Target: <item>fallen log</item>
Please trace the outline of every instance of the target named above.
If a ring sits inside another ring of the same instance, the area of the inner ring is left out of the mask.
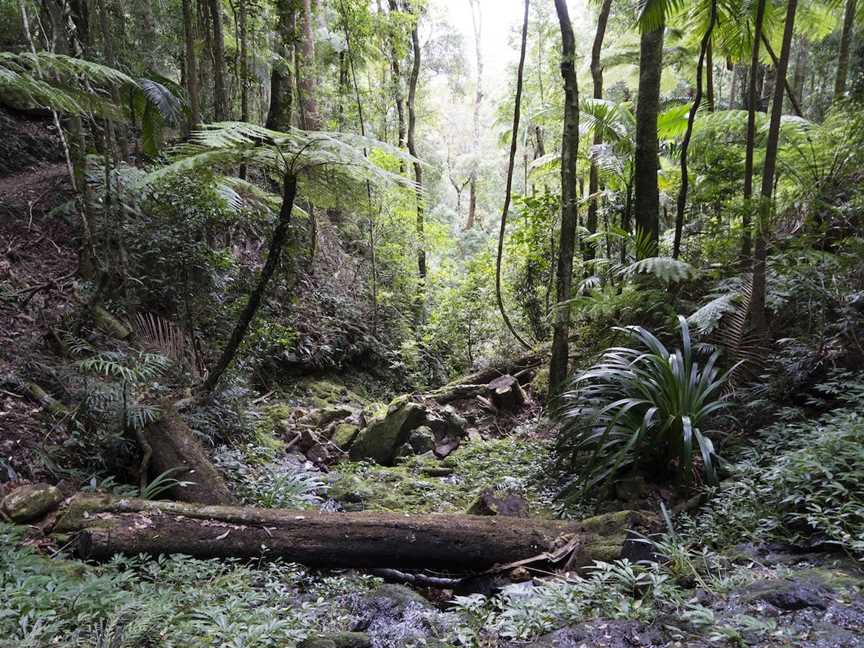
[[[313,566],[364,568],[438,569],[459,572],[475,572],[516,562],[548,561],[551,555],[574,569],[596,561],[638,556],[644,553],[631,531],[650,532],[657,529],[653,516],[634,512],[611,513],[580,521],[565,521],[460,515],[406,515],[374,512],[336,513],[203,505],[179,502],[119,499],[104,495],[80,494],[69,500],[52,529],[54,534],[74,534],[72,545],[82,558],[107,559],[116,554],[135,555],[184,554],[198,558],[281,559]]]
[[[444,404],[485,394],[489,383],[504,375],[512,375],[523,381],[529,381],[531,376],[530,370],[537,368],[548,360],[548,350],[541,349],[508,361],[504,361],[473,373],[461,377],[433,391],[422,395],[426,398]]]

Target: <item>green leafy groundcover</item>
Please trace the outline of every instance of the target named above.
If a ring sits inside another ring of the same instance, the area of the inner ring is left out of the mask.
[[[715,547],[729,546],[744,541],[779,540],[805,546],[828,543],[856,555],[864,555],[864,374],[839,374],[818,389],[825,395],[840,399],[842,406],[815,420],[801,420],[779,423],[759,432],[753,445],[745,449],[733,467],[734,474],[713,491],[707,507],[697,515],[681,520],[688,536]]]
[[[20,532],[12,526],[0,524],[0,642],[0,646],[23,648],[49,646],[148,646],[172,647],[205,646],[287,646],[318,632],[343,630],[349,622],[346,606],[337,603],[349,596],[368,591],[380,580],[360,576],[315,578],[297,565],[273,562],[256,566],[228,561],[200,560],[177,556],[154,559],[117,557],[106,565],[94,566],[62,559],[52,560],[20,545]]]

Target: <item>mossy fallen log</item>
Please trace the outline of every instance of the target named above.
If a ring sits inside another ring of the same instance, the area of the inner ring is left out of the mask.
[[[531,562],[560,562],[576,568],[601,560],[642,556],[644,550],[631,531],[648,532],[657,529],[653,516],[632,512],[613,513],[579,521],[565,521],[460,515],[406,515],[374,512],[329,513],[112,498],[107,496],[84,494],[71,498],[54,526],[53,533],[76,535],[73,544],[81,558],[106,559],[116,554],[184,554],[198,558],[281,559],[313,566],[365,568],[423,568],[476,573],[497,566]]]

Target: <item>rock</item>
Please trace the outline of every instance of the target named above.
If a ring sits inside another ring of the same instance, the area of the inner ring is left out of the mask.
[[[5,515],[15,522],[22,523],[29,522],[40,518],[57,508],[64,498],[61,491],[54,486],[42,483],[21,486],[15,489],[4,498],[0,507]]]
[[[368,635],[360,632],[342,632],[333,634],[323,635],[316,637],[310,637],[299,644],[299,648],[371,648],[372,644]]]
[[[409,610],[419,610],[430,611],[434,610],[432,604],[419,594],[407,587],[395,584],[384,584],[363,598],[359,605],[361,617],[353,630],[366,630],[375,622],[384,619],[399,621]]]
[[[447,405],[439,410],[432,412],[428,412],[426,418],[426,424],[434,434],[436,439],[442,439],[450,437],[459,438],[466,436],[467,421],[458,412],[452,405]]]
[[[478,496],[467,509],[466,513],[472,515],[494,516],[498,515],[510,517],[529,517],[527,502],[517,494],[509,491],[498,493],[491,489],[486,489]]]
[[[385,417],[373,421],[363,430],[359,434],[350,449],[351,460],[358,461],[367,459],[383,465],[392,465],[397,448],[406,441],[409,433],[420,425],[425,417],[426,411],[424,407],[416,403],[408,401],[397,401],[391,405]]]
[[[342,406],[330,406],[314,410],[304,417],[305,421],[318,428],[324,428],[333,422],[342,421],[349,418],[355,414],[354,410],[350,408]]]
[[[653,628],[647,628],[637,621],[625,620],[609,620],[601,619],[574,626],[565,628],[543,636],[526,646],[526,648],[567,648],[584,646],[588,647],[619,648],[631,648],[635,646],[659,646],[667,643],[661,632]]]
[[[814,582],[779,579],[774,579],[755,583],[747,588],[744,593],[743,599],[748,602],[758,600],[763,601],[781,610],[799,610],[807,608],[827,609],[830,599],[829,591],[820,583]]]
[[[647,492],[647,485],[644,478],[640,476],[636,476],[617,480],[614,485],[615,493],[616,498],[623,502],[636,502],[643,498]]]
[[[434,450],[435,446],[435,439],[431,428],[427,426],[420,426],[409,434],[408,439],[408,443],[413,450],[415,454],[422,454],[426,452]]]
[[[448,456],[459,447],[460,441],[458,438],[448,437],[435,447],[434,453],[437,458],[442,459]]]
[[[406,442],[398,447],[394,455],[394,461],[411,457],[415,455],[414,451],[410,444]]]
[[[347,450],[351,445],[360,431],[359,426],[351,423],[338,423],[335,427],[330,440],[334,445],[343,450]]]
[[[469,440],[473,443],[479,443],[483,441],[483,437],[478,429],[474,427],[467,429],[467,436]]]
[[[508,374],[499,377],[487,384],[487,388],[490,400],[498,410],[510,412],[515,412],[525,403],[526,397],[517,379]]]
[[[331,459],[330,455],[326,447],[319,443],[317,443],[304,453],[309,461],[318,464],[325,464]]]
[[[363,510],[367,502],[374,497],[375,491],[356,477],[350,475],[341,477],[329,487],[327,494],[329,498],[343,505],[343,508],[348,511],[354,511]]]

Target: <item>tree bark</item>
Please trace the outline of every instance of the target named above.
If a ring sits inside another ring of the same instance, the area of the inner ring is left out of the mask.
[[[536,558],[541,562],[567,561],[570,568],[586,567],[596,560],[611,560],[645,553],[633,532],[657,531],[656,521],[652,516],[631,512],[610,513],[580,521],[560,521],[490,516],[452,515],[407,515],[375,512],[335,513],[189,504],[177,502],[118,499],[103,495],[77,495],[69,501],[53,527],[53,533],[75,534],[74,546],[81,557],[104,560],[117,554],[136,555],[184,554],[198,558],[279,559],[314,566],[361,568],[421,568],[473,572]]]
[[[289,170],[283,179],[283,195],[278,220],[270,242],[267,260],[260,274],[257,286],[250,295],[247,303],[237,322],[230,338],[217,363],[209,373],[201,388],[203,394],[208,394],[215,388],[225,371],[231,364],[251,324],[255,317],[266,292],[267,287],[278,266],[282,250],[288,237],[291,218],[297,191],[297,177]]]
[[[190,132],[197,128],[202,123],[200,106],[198,67],[195,44],[196,36],[193,18],[192,0],[182,0],[182,11],[184,30],[186,74],[186,87],[189,98],[190,111],[188,128]]]
[[[797,6],[797,0],[788,0],[786,19],[782,46],[776,72],[777,77],[765,153],[765,160],[762,177],[761,196],[759,207],[759,220],[755,242],[753,265],[753,288],[751,308],[751,320],[753,328],[758,335],[767,336],[768,328],[765,303],[766,299],[766,266],[767,252],[766,245],[767,231],[773,207],[773,194],[785,84],[789,61]]]
[[[192,483],[185,486],[174,486],[167,493],[176,500],[206,504],[233,504],[235,501],[221,476],[214,467],[194,433],[183,421],[170,403],[166,402],[160,406],[161,416],[158,420],[144,427],[140,435],[151,451],[149,465],[151,479],[167,471],[172,470],[170,477],[179,481]]]
[[[399,49],[396,44],[396,39],[391,36],[390,41],[391,57],[390,55],[391,80],[393,91],[393,96],[397,114],[397,132],[398,146],[403,150],[406,146],[406,128],[404,100],[402,82],[402,75],[400,62]],[[390,13],[393,14],[399,11],[397,1],[395,0],[389,0],[389,5]],[[404,169],[400,161],[400,169]]]
[[[478,0],[470,0],[475,46],[475,56],[477,69],[476,84],[473,111],[473,149],[474,161],[469,182],[469,206],[465,229],[469,230],[473,229],[476,222],[478,170],[480,155],[480,116],[481,104],[483,96],[482,89],[483,62],[481,49],[482,21],[482,9]]]
[[[640,257],[656,256],[659,239],[659,191],[657,175],[659,168],[659,146],[657,130],[662,69],[664,34],[665,26],[642,34],[640,48],[640,66],[636,116],[635,177],[635,215],[637,240],[642,239],[638,251]]]
[[[214,114],[216,122],[226,120],[228,116],[228,102],[225,81],[225,50],[223,20],[220,0],[209,0],[209,10],[212,22],[213,46],[214,106]]]
[[[795,68],[791,87],[791,91],[793,96],[789,98],[790,102],[797,101],[798,105],[803,108],[804,92],[804,87],[805,81],[808,75],[809,61],[809,54],[810,44],[806,38],[801,37],[798,44],[796,55]]]
[[[556,281],[556,301],[549,375],[549,402],[553,403],[564,387],[568,371],[570,312],[569,301],[571,297],[573,262],[578,222],[577,161],[579,138],[579,109],[578,82],[575,64],[576,51],[574,34],[567,7],[566,0],[554,0],[562,37],[562,54],[560,68],[563,81],[565,97],[561,152],[561,220]]]
[[[681,178],[681,183],[677,200],[676,220],[673,249],[673,258],[677,259],[680,254],[686,204],[689,185],[688,153],[696,115],[701,104],[703,93],[703,71],[717,15],[717,0],[712,0],[708,27],[702,39],[696,74],[696,93],[689,113],[687,126],[681,146],[680,160]]]
[[[845,92],[848,74],[850,55],[850,49],[854,28],[854,23],[857,6],[857,0],[846,0],[843,24],[841,34],[838,56],[837,72],[836,74],[833,100],[836,101],[844,96]]]
[[[603,70],[601,62],[602,48],[609,16],[611,10],[612,0],[603,0],[598,17],[596,30],[592,50],[590,67],[593,85],[593,99],[602,101],[603,95]],[[592,233],[596,233],[598,221],[598,201],[597,194],[599,190],[599,170],[592,158],[589,177],[589,202],[586,223],[586,228]],[[596,243],[587,243],[583,248],[583,259],[586,264],[586,273],[588,272],[587,265],[596,257]],[[603,142],[603,134],[599,129],[595,129],[593,137],[593,146],[600,146]]]
[[[744,205],[742,215],[742,240],[741,257],[743,262],[747,262],[750,258],[751,252],[751,219],[750,215],[754,170],[756,102],[757,86],[757,74],[759,67],[759,53],[765,12],[766,0],[759,0],[757,5],[748,82],[748,97],[747,102],[748,118],[745,151],[744,192]]]
[[[315,75],[315,40],[313,28],[313,10],[311,0],[303,0],[302,8],[301,29],[302,34],[297,73],[299,82],[300,93],[301,121],[305,130],[318,130],[322,126],[317,105],[317,85]]]
[[[417,250],[418,278],[419,278],[417,299],[418,303],[418,311],[421,315],[418,320],[422,320],[423,304],[427,272],[425,242],[425,222],[424,205],[422,191],[422,167],[419,161],[415,160],[413,165],[416,187],[415,195]],[[407,106],[408,112],[407,146],[411,156],[418,158],[415,138],[416,124],[416,96],[419,79],[421,60],[421,52],[418,33],[419,13],[417,13],[411,31],[412,55],[412,67],[410,73]]]
[[[504,305],[501,281],[502,265],[507,218],[511,202],[512,185],[515,163],[521,114],[521,104],[523,85],[524,67],[527,49],[527,37],[529,21],[529,0],[525,0],[521,37],[520,56],[517,70],[516,91],[514,101],[514,109],[506,181],[504,203],[502,209],[498,239],[496,262],[496,298],[499,311],[506,326],[513,336],[527,351],[532,346],[519,335],[509,318]]]
[[[276,50],[280,59],[274,62],[271,72],[271,91],[269,108],[266,123],[267,128],[279,131],[287,131],[291,126],[291,121],[293,102],[293,80],[291,66],[294,38],[294,26],[296,19],[296,12],[294,0],[278,0],[276,7],[277,14],[276,35]]]

